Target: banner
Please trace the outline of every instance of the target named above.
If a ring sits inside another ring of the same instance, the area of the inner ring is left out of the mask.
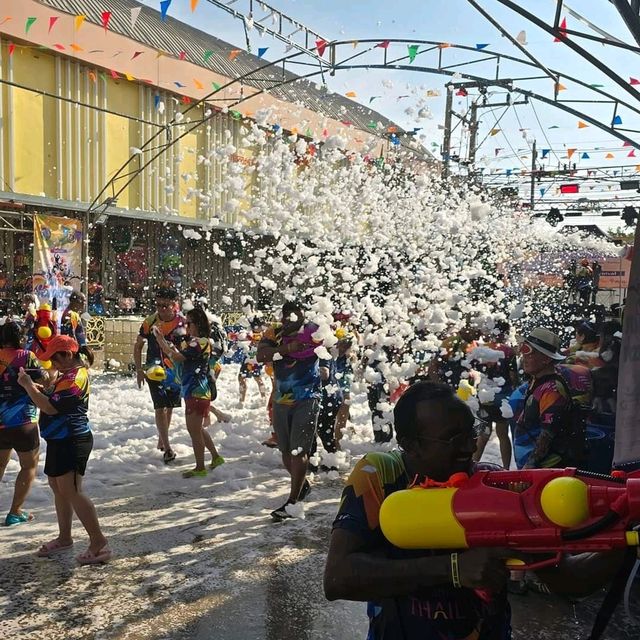
[[[67,306],[69,296],[73,290],[80,290],[82,279],[82,254],[83,226],[81,221],[76,219],[46,215],[34,215],[34,241],[33,284],[34,292],[41,302],[52,303],[54,297],[60,312]]]

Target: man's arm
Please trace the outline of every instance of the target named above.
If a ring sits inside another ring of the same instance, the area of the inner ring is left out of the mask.
[[[275,354],[284,355],[298,351],[299,351],[304,347],[300,341],[296,340],[278,346],[267,340],[262,340],[257,347],[256,360],[260,363],[268,363],[273,362]]]
[[[326,597],[330,600],[342,599],[360,601],[375,600],[409,595],[425,588],[452,584],[451,555],[426,556],[408,559],[390,559],[383,556],[377,551],[370,549],[364,539],[352,531],[336,528],[332,533],[324,577],[324,589]],[[508,574],[504,560],[508,554],[502,549],[475,549],[457,554],[461,586],[472,588],[486,588],[498,591],[504,587]]]
[[[142,368],[142,352],[145,340],[144,336],[138,335],[136,341],[134,345],[134,349],[133,354],[137,380],[138,388],[142,388],[144,384],[145,380],[145,376],[144,372]]]

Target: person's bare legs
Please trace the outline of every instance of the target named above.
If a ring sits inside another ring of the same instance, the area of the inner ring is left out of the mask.
[[[54,501],[59,531],[57,540],[51,542],[57,542],[59,546],[67,546],[73,543],[71,532],[72,528],[73,508],[70,501],[65,498],[58,486],[58,479],[63,476],[53,477],[49,476],[48,481],[54,495]]]
[[[479,462],[481,459],[487,444],[490,438],[490,434],[482,432],[478,435],[476,442],[476,449],[471,459],[475,462]]]
[[[349,415],[349,410],[350,406],[346,399],[339,408],[337,413],[335,427],[335,440],[337,445],[337,449],[340,450],[341,449],[340,442],[343,436],[343,433],[347,423]]]
[[[247,390],[247,382],[245,377],[241,375],[238,376],[239,390],[239,403],[242,404],[245,402]]]
[[[4,449],[0,451],[0,481],[2,481],[6,468],[10,460],[12,449]]]
[[[169,441],[169,429],[172,416],[172,408],[160,408],[155,410],[155,420],[160,442],[165,452],[171,451],[171,447]]]
[[[262,376],[257,376],[255,379],[257,385],[262,399],[265,400],[266,396],[266,388],[263,381]]]
[[[512,456],[512,444],[509,435],[508,421],[496,421],[496,434],[499,440],[500,451],[503,467],[508,470],[510,467]]]
[[[18,456],[20,464],[20,470],[16,478],[15,487],[11,506],[10,513],[17,515],[21,515],[22,511],[22,506],[29,492],[36,475],[37,466],[39,457],[39,448],[26,452],[16,452]],[[0,473],[0,480],[3,474]]]
[[[194,470],[201,471],[205,469],[204,458],[205,443],[203,423],[204,417],[197,413],[190,413],[186,415],[186,426],[191,438],[196,465]]]
[[[210,453],[212,457],[212,461],[216,459],[219,455],[211,436],[203,424],[203,440],[204,446]]]

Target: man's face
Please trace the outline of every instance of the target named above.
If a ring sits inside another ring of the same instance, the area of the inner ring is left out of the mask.
[[[157,298],[155,302],[157,313],[160,320],[165,321],[169,321],[173,319],[175,315],[174,306],[175,308],[175,303],[173,300],[165,298]]]
[[[469,472],[473,454],[476,449],[476,434],[474,430],[460,423],[457,416],[452,417],[447,416],[443,407],[436,402],[422,402],[417,405],[417,417],[418,433],[412,444],[411,449],[418,471],[438,481],[446,481],[452,474],[460,472]]]
[[[304,322],[304,316],[302,310],[296,309],[298,310],[284,312],[282,316],[282,327],[284,335],[290,335],[298,332]]]
[[[534,376],[546,369],[552,364],[553,360],[539,351],[535,349],[530,345],[524,341],[520,349],[523,359],[523,369],[526,374]]]

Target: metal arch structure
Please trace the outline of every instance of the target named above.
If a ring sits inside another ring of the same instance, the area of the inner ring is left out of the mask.
[[[197,108],[211,107],[211,113],[189,124],[174,119],[148,139],[137,154],[131,156],[115,173],[89,206],[88,214],[104,212],[114,205],[121,193],[157,158],[184,137],[213,118],[219,111],[221,101],[227,109],[232,109],[249,99],[281,86],[340,71],[373,69],[410,71],[449,76],[462,81],[470,81],[484,87],[498,87],[557,108],[595,126],[635,148],[640,149],[640,143],[626,134],[640,132],[636,130],[617,128],[613,123],[620,106],[640,116],[639,108],[609,93],[562,72],[546,68],[530,56],[528,60],[486,49],[479,50],[469,46],[425,40],[393,39],[376,39],[357,40],[365,48],[353,54],[354,40],[332,41],[322,48],[329,54],[325,65],[304,58],[306,51],[302,50],[257,67],[229,82],[195,102],[182,112],[183,116]],[[413,59],[424,60],[429,54],[435,57],[431,66],[414,64],[408,54],[390,60],[388,51],[391,44],[419,46]],[[575,100],[560,99],[558,83],[562,80],[577,84],[592,98]],[[598,117],[575,108],[573,104],[609,105],[612,109],[611,123],[604,123]],[[526,85],[545,81],[551,84],[550,96],[541,95]],[[491,64],[491,74],[480,75],[466,72],[466,68],[481,64]],[[312,68],[307,74],[290,77],[272,71],[296,69],[300,67]],[[237,85],[243,89],[236,98],[217,98],[227,89]],[[507,74],[504,69],[506,63],[521,66],[521,73]],[[470,57],[461,61],[444,59],[451,56],[451,52],[460,52]],[[183,131],[177,136],[172,135],[174,127],[182,127]],[[346,50],[348,54],[341,59],[341,53]],[[112,196],[104,198],[110,189]]]

